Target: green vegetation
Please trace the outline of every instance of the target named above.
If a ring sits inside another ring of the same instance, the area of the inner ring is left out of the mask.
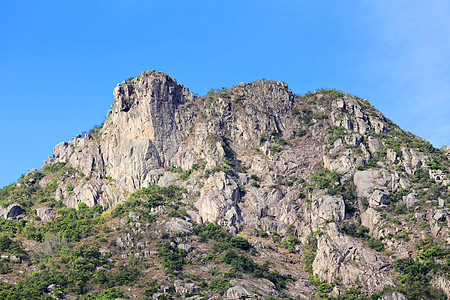
[[[0,235],[0,252],[16,256],[20,260],[14,264],[20,265],[22,261],[39,266],[39,271],[31,272],[21,281],[14,285],[4,283],[0,284],[0,295],[5,299],[50,299],[48,286],[53,284],[59,286],[52,292],[57,296],[63,293],[71,293],[86,299],[113,299],[123,296],[123,292],[117,287],[135,285],[142,275],[143,262],[135,259],[129,259],[127,263],[115,264],[109,260],[112,254],[108,251],[102,255],[99,249],[98,242],[107,243],[107,239],[100,239],[94,242],[93,236],[98,236],[104,234],[110,234],[113,230],[104,224],[111,218],[103,213],[103,209],[99,204],[90,208],[84,203],[80,203],[77,210],[65,207],[59,202],[52,200],[56,209],[56,218],[44,224],[22,220],[10,220],[0,219],[0,228],[4,235]],[[131,194],[128,200],[123,204],[117,206],[111,213],[111,217],[120,217],[132,210],[142,213],[144,219],[151,220],[149,210],[160,205],[172,205],[172,210],[167,214],[179,216],[186,214],[185,210],[178,207],[184,189],[173,186],[161,188],[154,185]],[[160,247],[159,256],[168,274],[175,274],[181,270],[184,263],[185,252],[166,243]],[[18,240],[12,237],[19,236],[39,242],[30,253],[25,251]],[[61,164],[49,166],[45,172],[58,173],[64,175],[67,170],[72,170]],[[13,271],[11,263],[5,260],[0,260],[0,273],[9,273]],[[233,243],[245,245],[244,241],[237,239]],[[34,181],[25,176],[23,179],[35,185]],[[30,175],[34,178],[43,178],[38,173]],[[97,293],[92,289],[103,290]]]
[[[262,133],[259,137],[260,142],[262,143],[268,140],[268,134],[266,133]]]
[[[207,242],[208,240],[212,240],[216,242],[214,245],[214,249],[219,252],[230,248],[234,248],[241,249],[247,251],[250,249],[250,243],[244,237],[238,236],[236,237],[224,229],[220,226],[213,223],[206,223],[204,224],[199,224],[195,225],[193,231],[199,238],[199,242]]]
[[[274,145],[272,146],[271,146],[270,150],[271,152],[275,152],[276,153],[281,151],[282,149],[280,146]]]
[[[362,225],[353,223],[349,223],[343,222],[340,226],[341,231],[348,235],[356,237],[362,239],[366,242],[367,246],[375,250],[380,252],[384,250],[384,246],[381,240],[380,239],[376,239],[370,236],[369,233],[369,229],[366,227]]]
[[[331,149],[332,148],[334,147],[334,142],[339,139],[342,139],[345,135],[349,134],[349,130],[348,132],[347,129],[341,126],[338,127],[334,126],[330,126],[327,130],[329,137],[327,141],[327,143]]]
[[[292,282],[295,280],[289,275],[284,275],[280,274],[277,270],[270,271],[268,262],[261,265],[254,262],[251,258],[244,254],[239,254],[233,250],[227,250],[221,258],[222,261],[232,266],[234,271],[238,271],[252,274],[257,277],[265,278],[269,280],[280,290],[285,288],[287,282]]]
[[[127,109],[124,111],[128,111],[131,106],[132,106],[133,102],[133,100],[131,98],[127,97],[125,99],[124,97],[122,101],[124,109]]]
[[[431,276],[428,274],[436,267],[430,260],[423,263],[412,258],[399,258],[394,261],[394,267],[400,274],[398,278],[402,284],[402,288],[401,291],[405,293],[409,299],[423,299],[424,297],[427,299],[446,299],[447,297],[441,292],[433,288],[430,283]]]
[[[295,136],[297,137],[301,137],[306,135],[307,134],[307,130],[301,128],[299,129],[295,132]]]
[[[291,111],[292,115],[295,116],[299,115],[300,113],[300,111],[296,108],[292,108]]]
[[[184,180],[185,182],[188,178],[189,180],[190,175],[199,168],[198,164],[193,164],[190,169],[189,169],[185,171],[180,175],[180,179]]]
[[[152,208],[157,207],[163,205],[169,205],[173,204],[176,205],[181,199],[184,191],[182,188],[175,186],[164,187],[160,187],[156,185],[153,185],[148,188],[144,188],[131,194],[128,200],[122,204],[118,204],[112,212],[112,216],[119,217],[133,210],[139,206],[143,206],[139,210],[143,218],[147,218],[150,214]]]
[[[450,163],[449,159],[446,154],[439,149],[433,147],[430,143],[425,140],[419,138],[409,132],[404,131],[394,124],[392,122],[388,121],[391,130],[387,133],[381,133],[377,136],[382,139],[387,148],[393,149],[394,152],[396,152],[398,157],[401,158],[402,154],[401,148],[414,149],[424,153],[430,156],[431,160],[426,163],[431,169],[436,170],[440,170],[445,173],[449,175]]]
[[[23,234],[26,238],[40,242],[42,242],[48,234],[62,234],[70,241],[79,241],[83,238],[96,234],[100,225],[104,223],[104,220],[101,216],[102,208],[99,204],[89,209],[84,203],[81,203],[78,210],[68,208],[60,204],[56,214],[57,215],[55,219],[44,224],[38,224],[28,223],[23,220],[8,220],[0,219],[0,229],[4,232],[8,232],[11,234]]]
[[[175,167],[174,165],[170,165],[172,166],[167,167],[167,170],[173,173],[182,173],[183,171],[181,167]]]
[[[181,271],[185,263],[184,258],[186,257],[186,253],[184,249],[174,247],[167,241],[164,245],[162,245],[158,252],[158,256],[162,258],[162,263],[165,269],[167,275],[176,275],[180,271]]]
[[[99,125],[93,125],[95,126],[91,129],[89,131],[87,134],[88,137],[95,140],[99,140],[100,134],[100,132],[103,126],[103,124]]]
[[[33,171],[23,175],[20,178],[17,182],[0,189],[0,206],[7,206],[13,202],[18,203],[21,207],[25,209],[27,214],[33,215],[32,207],[37,203],[41,203],[48,202],[55,206],[54,192],[57,190],[57,181],[72,177],[78,178],[80,175],[76,169],[63,163],[58,163],[60,162],[44,166],[43,171]],[[49,182],[45,187],[41,187],[39,183],[45,176],[49,176]]]
[[[313,173],[312,174],[311,179],[316,183],[317,187],[321,189],[325,189],[327,194],[332,195],[338,195],[342,196],[344,200],[347,213],[353,213],[356,209],[355,205],[356,197],[355,186],[352,179],[342,184],[341,179],[342,175],[335,171],[331,172],[327,168],[323,168],[318,171]]]
[[[308,273],[311,274],[313,273],[312,265],[315,259],[317,250],[317,237],[315,237],[321,233],[319,232],[315,232],[317,233],[310,234],[307,239],[302,248],[303,254],[303,258],[305,265],[305,267]]]
[[[212,144],[217,142],[219,141],[220,137],[219,135],[215,133],[209,132],[206,137],[206,140],[207,142]]]
[[[303,108],[302,111],[302,118],[305,124],[308,125],[310,124],[313,118],[313,114],[311,110],[307,108]]]
[[[223,172],[231,176],[235,175],[234,171],[230,165],[223,163],[219,163],[218,165],[210,169],[205,169],[203,175],[203,177],[208,178],[211,174],[222,171]]]
[[[224,295],[225,293],[231,285],[230,286],[230,281],[227,279],[213,278],[208,286],[208,289],[219,295]]]
[[[386,151],[384,150],[378,150],[380,151],[376,151],[372,156],[366,163],[364,167],[365,168],[379,168],[378,163],[378,162],[383,161],[386,156]]]
[[[226,251],[221,258],[221,261],[232,266],[235,273],[236,272],[241,272],[253,274],[255,276],[265,278],[273,282],[278,289],[284,289],[287,281],[293,281],[293,278],[288,275],[281,275],[278,271],[274,270],[270,271],[268,263],[263,264],[261,265],[256,263],[248,256],[244,253],[240,253],[237,251],[249,251],[251,247],[250,243],[244,237],[238,236],[234,236],[219,226],[212,223],[206,223],[208,224],[196,225],[194,227],[194,234],[198,235],[199,241],[204,242],[211,240],[215,241],[213,248],[216,254]]]
[[[67,191],[69,195],[71,194],[74,189],[74,186],[70,184],[67,186]]]
[[[8,236],[1,235],[3,236],[0,236],[0,253],[8,253],[17,257],[23,260],[28,258],[28,254],[27,254],[22,246],[22,244],[15,240],[11,240]]]
[[[298,238],[296,237],[289,237],[283,241],[281,245],[282,247],[287,249],[290,253],[295,253],[295,247],[298,241]]]

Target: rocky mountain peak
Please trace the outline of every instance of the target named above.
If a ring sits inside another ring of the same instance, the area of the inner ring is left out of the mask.
[[[156,105],[160,105],[167,102],[167,105],[177,106],[193,99],[193,94],[188,89],[177,83],[175,79],[162,72],[153,70],[149,71],[143,72],[134,78],[130,78],[126,81],[124,81],[116,86],[113,91],[114,97],[114,103],[112,108],[113,112],[123,111],[127,111],[134,107],[139,107],[139,105],[147,105],[151,104]]]
[[[314,285],[327,287],[327,295],[346,295],[355,288],[366,294],[385,293],[384,299],[404,299],[408,287],[396,279],[396,270],[402,272],[399,261],[405,263],[411,258],[434,256],[433,284],[445,289],[448,278],[437,274],[449,271],[441,261],[448,253],[450,211],[449,146],[437,150],[425,141],[402,129],[386,118],[366,100],[332,89],[323,89],[301,95],[294,94],[285,83],[267,79],[238,84],[230,88],[213,89],[204,96],[197,96],[165,73],[151,70],[122,82],[114,88],[114,102],[107,114],[106,121],[86,134],[54,146],[54,153],[40,170],[33,170],[12,187],[8,200],[28,189],[53,197],[70,208],[81,208],[82,212],[89,207],[113,210],[113,215],[125,216],[116,222],[115,228],[127,227],[128,232],[117,237],[117,245],[137,257],[148,256],[148,252],[138,252],[152,243],[148,241],[133,249],[134,241],[147,234],[155,238],[154,230],[171,236],[170,252],[176,246],[197,253],[201,248],[196,241],[204,239],[204,232],[197,238],[191,237],[201,224],[210,230],[222,227],[222,233],[246,235],[259,257],[279,262],[281,257],[286,263],[286,272],[302,279],[288,286],[290,295],[311,295],[314,291],[306,278]],[[246,285],[235,282],[225,294],[231,299],[261,295],[283,295],[277,282],[247,281]],[[46,200],[24,202],[27,207],[35,207],[41,223],[57,218],[53,206],[45,205]],[[23,212],[17,207],[15,214],[9,214],[13,204],[9,202],[4,214],[15,218]],[[176,281],[179,291],[184,291],[183,282]],[[384,289],[386,285],[404,288],[395,290]],[[269,278],[266,270],[259,275]]]

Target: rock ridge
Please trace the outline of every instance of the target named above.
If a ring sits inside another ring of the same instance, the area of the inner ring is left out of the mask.
[[[190,194],[182,201],[188,208],[185,218],[173,217],[164,224],[168,232],[189,235],[193,232],[191,221],[198,223],[213,222],[236,234],[247,234],[258,237],[267,235],[274,239],[296,237],[292,252],[299,256],[309,242],[314,241],[314,257],[310,263],[310,272],[322,280],[334,283],[333,293],[337,295],[354,286],[356,280],[366,294],[381,292],[386,285],[395,287],[399,285],[393,265],[397,258],[417,257],[416,245],[429,236],[445,245],[450,242],[449,224],[450,214],[449,146],[437,150],[427,142],[403,130],[386,118],[366,100],[332,89],[319,90],[302,95],[293,94],[286,83],[267,79],[237,84],[228,89],[212,90],[205,96],[198,96],[165,73],[151,70],[120,83],[113,89],[114,101],[104,123],[83,136],[74,137],[71,141],[57,144],[41,170],[60,164],[68,170],[58,178],[53,196],[69,207],[78,208],[81,202],[91,207],[98,204],[107,209],[124,202],[132,193],[155,184],[162,187],[180,186]],[[227,291],[226,296],[231,299],[253,296],[245,287],[236,285]],[[39,207],[39,217],[46,222],[55,218],[53,210],[47,207]],[[55,179],[48,174],[39,183],[45,189]],[[124,248],[133,239],[125,235],[117,240]],[[391,299],[402,299],[403,294],[395,292]],[[438,277],[434,280],[441,285],[447,279]],[[183,290],[188,286],[178,284],[176,289]]]

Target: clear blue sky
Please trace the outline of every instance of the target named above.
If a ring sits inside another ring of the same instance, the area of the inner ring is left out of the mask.
[[[450,144],[450,67],[450,0],[417,1],[413,0],[374,0],[370,1],[300,0],[152,1],[148,0],[40,1],[0,0],[0,125],[3,130],[0,149],[0,186],[12,183],[23,173],[40,166],[58,142],[68,141],[74,136],[104,121],[106,113],[113,101],[112,90],[117,83],[144,70],[153,69],[164,71],[201,96],[212,88],[229,87],[237,83],[268,78],[287,82],[296,94],[320,88],[334,88],[366,98],[387,116],[405,129],[425,138],[438,147]]]

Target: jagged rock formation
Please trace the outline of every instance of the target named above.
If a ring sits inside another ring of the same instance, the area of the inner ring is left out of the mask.
[[[316,235],[317,249],[311,267],[312,273],[329,282],[339,281],[332,294],[338,295],[357,281],[366,293],[374,293],[398,284],[392,265],[395,258],[415,255],[413,245],[430,234],[435,240],[450,242],[448,224],[450,220],[448,164],[448,146],[439,151],[421,139],[403,131],[387,119],[366,100],[333,90],[321,90],[301,96],[293,94],[285,83],[264,79],[249,83],[241,83],[229,89],[212,91],[203,97],[196,96],[163,72],[147,71],[134,78],[119,84],[114,88],[114,101],[104,123],[87,134],[54,146],[54,155],[46,161],[43,168],[59,163],[72,167],[74,171],[59,178],[53,195],[69,207],[77,208],[81,202],[91,207],[99,203],[106,209],[126,200],[131,193],[155,184],[162,186],[176,185],[184,187],[193,197],[187,200],[189,219],[198,223],[215,222],[235,233],[265,233],[295,236],[302,245]],[[164,225],[166,231],[192,235],[192,224],[184,219],[173,218]],[[236,283],[223,295],[231,299],[254,297],[249,289]],[[37,215],[44,221],[55,219],[51,208],[45,207],[38,210]],[[199,287],[176,282],[175,289],[192,294]],[[129,233],[117,239],[116,243],[123,248],[134,243]],[[402,299],[403,295],[397,292],[384,295],[384,299]],[[51,181],[45,177],[39,182],[44,189]],[[440,285],[447,279],[435,277]],[[303,293],[291,287],[295,294]]]

